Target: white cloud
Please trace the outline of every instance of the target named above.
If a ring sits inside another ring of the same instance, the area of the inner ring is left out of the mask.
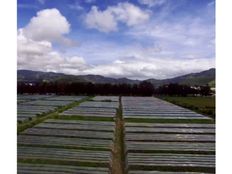
[[[139,3],[147,5],[150,7],[163,5],[167,0],[139,0]]]
[[[41,41],[46,40],[52,42],[56,42],[61,43],[67,45],[71,45],[74,43],[69,39],[64,36],[64,35],[69,33],[70,31],[70,25],[66,18],[56,9],[54,8],[52,9],[47,9],[37,12],[37,16],[36,16],[32,18],[27,26],[23,28],[23,32],[26,37],[32,39],[36,41]]]
[[[51,43],[47,41],[34,41],[31,39],[27,38],[19,31],[17,40],[18,44],[18,69],[26,69],[42,71],[47,71],[60,72],[69,73],[73,72],[75,74],[81,73],[81,71],[87,68],[88,68],[88,66],[83,58],[78,56],[65,56],[54,50]]]
[[[22,29],[19,29],[18,34],[18,51],[19,55],[25,55],[23,54],[30,55],[42,55],[47,53],[47,52],[51,51],[52,47],[51,43],[47,41],[34,41],[30,39],[27,39],[23,34]]]
[[[82,74],[84,70],[89,68],[90,66],[86,64],[86,63],[83,57],[77,56],[66,56],[53,49],[52,46],[51,42],[45,41],[34,41],[31,39],[25,37],[21,31],[19,31],[17,40],[18,44],[18,48],[17,52],[18,58],[17,57],[18,65],[18,69],[27,69],[31,70],[48,72],[49,71],[56,72],[60,72],[70,74]]]
[[[210,68],[214,66],[214,59],[204,59],[206,58],[198,59],[184,59],[162,58],[149,58],[145,59],[139,58],[131,58],[124,60],[117,60],[110,64],[100,65],[87,69],[84,71],[84,74],[98,74],[106,76],[115,77],[126,77],[134,79],[144,79],[151,78],[162,79],[169,78],[189,73],[202,71]]]
[[[114,17],[119,21],[124,23],[129,26],[132,26],[140,24],[148,20],[149,18],[150,17],[148,12],[146,11],[144,11],[138,7],[132,4],[128,3],[119,3],[118,6],[114,7],[109,7],[108,10],[113,12],[112,13],[116,16]]]
[[[117,22],[111,11],[106,10],[104,11],[99,11],[97,7],[95,6],[94,5],[91,9],[91,11],[86,15],[85,22],[88,27],[88,28],[92,28],[97,29],[100,31],[105,32],[116,31],[117,29]]]
[[[38,12],[36,17],[33,17],[28,25],[24,28],[19,29],[17,38],[18,46],[17,52],[18,56],[18,69],[26,69],[44,71],[64,72],[65,73],[73,72],[78,73],[83,70],[87,68],[88,66],[83,58],[78,56],[66,56],[53,49],[52,44],[54,42],[60,41],[65,42],[69,42],[69,39],[62,36],[70,31],[70,26],[68,22],[65,17],[63,17],[57,9],[47,9]]]
[[[150,15],[148,11],[144,11],[138,7],[134,5],[127,2],[123,3],[120,3],[116,6],[109,6],[106,10],[102,11],[97,8],[96,6],[92,6],[90,12],[86,15],[85,20],[87,27],[96,29],[103,32],[107,32],[116,31],[118,28],[118,23],[120,22],[125,24],[128,26],[134,26],[143,23],[149,19]]]

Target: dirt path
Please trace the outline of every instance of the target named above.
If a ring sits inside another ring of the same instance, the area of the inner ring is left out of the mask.
[[[124,174],[125,172],[125,154],[124,137],[124,122],[122,114],[121,97],[119,99],[119,108],[117,111],[117,113],[115,123],[116,124],[115,131],[115,138],[113,150],[112,167],[112,174]]]

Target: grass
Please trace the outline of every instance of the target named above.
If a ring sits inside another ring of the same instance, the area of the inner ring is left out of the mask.
[[[154,132],[144,131],[136,132],[138,131],[130,131],[130,133],[150,133],[159,134],[163,134],[163,133],[167,135],[168,133],[169,135],[176,134],[186,134],[186,132],[174,132],[176,131],[172,132],[168,132],[158,131]],[[216,134],[212,132],[212,133],[207,132],[209,133],[201,132],[188,132],[188,134],[195,135],[214,135]]]
[[[40,145],[24,144],[18,144],[18,147],[34,147],[49,148],[54,148],[69,149],[85,150],[92,151],[90,150],[95,151],[106,151],[110,150],[110,151],[112,150],[110,146],[108,148],[94,147],[95,146],[91,147],[76,146],[74,145]]]
[[[22,120],[16,122],[19,124],[22,124],[27,123],[33,120],[37,120],[38,119],[46,116],[57,111],[60,107],[58,107],[58,108],[52,111],[47,112],[40,114],[36,114],[36,116],[34,117],[30,117],[26,120]]]
[[[54,137],[69,138],[79,138],[92,139],[96,139],[109,140],[113,140],[112,138],[106,137],[108,138],[100,137],[102,138],[95,137],[91,138],[93,137],[82,137],[76,136],[72,134],[66,135],[52,135],[38,134],[33,134],[27,133],[27,135],[38,136],[39,138],[39,136]]]
[[[107,121],[111,122],[114,121],[114,117],[103,117],[87,116],[76,115],[68,116],[60,115],[56,118],[58,119],[67,120],[80,120],[95,121]]]
[[[158,97],[160,98],[167,101],[180,106],[190,109],[198,113],[203,114],[212,118],[215,119],[215,97],[199,97],[201,96],[193,97],[179,97],[165,96],[161,96],[163,97]]]
[[[214,120],[210,119],[155,119],[139,118],[125,118],[126,122],[144,123],[190,123],[194,124],[194,123],[198,124],[196,123],[203,124],[213,124],[214,122]]]
[[[211,155],[215,155],[215,151],[189,151],[185,150],[187,151],[175,150],[128,150],[127,153],[131,153],[129,152],[136,153],[165,153],[180,154],[198,154]]]
[[[129,166],[129,170],[155,170],[169,172],[200,172],[211,173],[215,173],[215,168],[207,167],[198,167],[184,166],[186,167],[182,166],[183,167],[177,166],[141,166],[135,165],[137,166],[131,165],[133,166]]]
[[[17,133],[19,133],[23,131],[28,128],[35,126],[37,124],[42,122],[47,119],[53,119],[58,117],[58,113],[57,112],[53,112],[55,113],[48,114],[44,116],[38,117],[34,119],[30,120],[26,122],[24,122],[18,125],[17,128]]]
[[[47,164],[64,165],[71,165],[78,166],[95,167],[109,167],[107,163],[103,163],[95,161],[96,162],[91,162],[87,161],[89,162],[81,161],[65,161],[61,159],[62,160],[48,159],[26,159],[20,158],[19,157],[18,162],[22,163],[39,164]]]
[[[72,103],[63,107],[59,108],[58,111],[60,113],[64,111],[79,105],[81,103],[89,100],[93,98],[93,96],[88,96],[90,97],[86,97],[78,101]]]

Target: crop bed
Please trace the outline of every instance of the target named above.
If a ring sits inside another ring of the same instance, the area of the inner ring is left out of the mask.
[[[18,154],[18,158],[22,160],[24,159],[39,160],[45,160],[68,161],[73,162],[71,161],[81,162],[85,162],[101,164],[102,163],[106,165],[109,161],[111,157],[111,152],[109,151],[101,151],[85,150],[69,149],[48,147],[50,148],[44,147],[29,147],[19,146],[17,150]]]
[[[25,104],[18,104],[17,113],[18,122],[19,120],[23,121],[27,120],[31,118],[35,118],[35,117],[52,111],[56,109],[56,107],[52,106],[36,106],[27,104],[23,103]]]
[[[89,102],[84,102],[80,104],[80,106],[94,108],[111,108],[115,109],[118,108],[119,103],[117,102],[102,102],[98,101],[100,102],[96,101],[87,101]]]
[[[59,100],[61,101],[57,100],[52,101],[50,100],[35,100],[37,101],[31,101],[26,103],[29,105],[44,106],[55,106],[55,107],[68,105],[69,104],[73,102],[74,101],[67,101]]]
[[[86,107],[79,106],[75,107],[65,111],[59,115],[70,116],[75,115],[84,116],[101,117],[107,117],[111,118],[115,116],[116,112],[116,109],[110,108],[102,108],[90,107]]]
[[[35,100],[43,99],[51,97],[50,95],[19,95],[21,94],[17,95],[17,103],[22,103]]]
[[[93,101],[98,101],[113,102],[118,102],[119,101],[119,97],[117,96],[97,96],[93,98]]]
[[[32,164],[22,163],[18,163],[18,167],[17,165],[18,170],[18,174],[29,174],[27,173],[34,174],[107,174],[109,173],[109,169],[108,168],[98,167],[79,166],[61,165],[43,164]]]
[[[61,147],[80,148],[85,148],[102,149],[106,149],[111,150],[113,142],[112,140],[94,139],[76,138],[57,137],[53,136],[50,137],[44,136],[19,135],[18,138],[18,144],[21,145],[28,145],[47,146],[51,146],[55,147],[57,146]]]
[[[116,109],[118,108],[119,104],[119,102],[117,101],[111,102],[111,98],[109,97],[99,97],[98,96],[97,101],[90,101],[84,102],[82,103],[78,106],[65,111],[59,115],[68,116],[79,116],[96,117],[102,117],[111,118],[115,117],[116,113]],[[112,100],[115,100],[115,97],[113,97]],[[92,99],[94,100],[96,98]],[[103,100],[100,100],[101,99]],[[104,100],[106,101],[103,101]]]
[[[127,173],[129,174],[208,174],[210,173],[200,172],[201,173],[195,172],[176,172],[172,171],[174,172],[169,172],[154,170],[150,171],[138,170],[132,170]]]
[[[109,132],[113,132],[115,128],[115,124],[112,122],[98,122],[88,121],[70,120],[63,120],[53,119],[49,119],[44,122],[39,124],[34,127],[36,128],[40,128],[55,129],[70,130],[74,130],[91,131],[100,131]]]
[[[128,158],[128,160],[130,163],[132,169],[135,165],[137,168],[141,166],[146,167],[166,166],[181,167],[210,167],[208,168],[214,167],[215,163],[214,155],[209,155],[189,154],[181,154],[163,153],[129,153]]]
[[[38,116],[44,115],[50,112],[54,111],[59,107],[65,106],[72,103],[76,101],[78,101],[84,98],[84,96],[76,96],[78,97],[72,96],[56,96],[50,95],[52,96],[46,95],[18,95],[18,99],[17,116],[17,121],[20,122],[32,119],[37,117]]]
[[[52,101],[73,101],[71,102],[75,101],[78,101],[84,98],[86,96],[55,96],[51,97],[45,99],[47,100]]]
[[[209,118],[202,115],[175,105],[156,98],[148,97],[123,97],[122,99],[123,113],[125,119],[129,118],[146,119],[164,119],[162,118],[169,119],[209,119]]]
[[[114,133],[114,122],[86,121],[76,120],[49,119],[41,123],[20,133],[18,136],[18,160],[20,161],[19,168],[22,172],[35,173],[39,172],[64,173],[97,173],[109,173],[111,163]],[[65,164],[63,168],[57,167],[56,169],[57,164]],[[37,169],[39,165],[43,165],[41,169]],[[48,166],[43,166],[44,160]],[[32,160],[34,164],[31,164]]]

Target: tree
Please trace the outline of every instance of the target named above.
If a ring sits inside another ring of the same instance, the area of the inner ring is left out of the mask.
[[[154,87],[152,83],[146,81],[142,81],[139,85],[139,91],[140,95],[145,96],[150,96],[154,94]]]
[[[200,94],[203,96],[207,96],[211,95],[212,92],[209,86],[208,85],[206,86],[201,86],[200,89]]]

